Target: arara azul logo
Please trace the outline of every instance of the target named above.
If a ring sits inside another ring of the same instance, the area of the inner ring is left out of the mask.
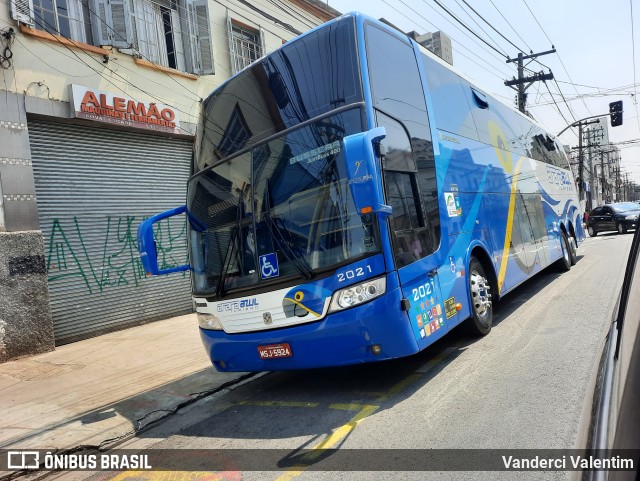
[[[292,289],[284,296],[283,303],[283,309],[286,317],[304,317],[308,315],[319,319],[322,316],[326,299],[331,296],[331,292],[319,286],[312,286],[306,285],[296,287]]]
[[[218,303],[217,308],[217,312],[237,312],[250,311],[258,309],[259,305],[258,299],[254,297],[252,298],[235,300],[231,301]]]

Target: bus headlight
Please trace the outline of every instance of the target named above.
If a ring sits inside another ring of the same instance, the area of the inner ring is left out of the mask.
[[[341,289],[337,291],[333,294],[329,309],[329,313],[338,311],[365,303],[384,294],[386,290],[386,277],[379,278],[370,280]]]
[[[223,328],[219,320],[215,315],[207,313],[197,313],[198,324],[200,328],[210,330],[222,330]]]

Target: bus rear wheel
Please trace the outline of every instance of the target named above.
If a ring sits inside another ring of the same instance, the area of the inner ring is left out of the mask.
[[[475,335],[485,335],[489,333],[492,327],[493,318],[492,301],[492,296],[490,292],[490,284],[481,262],[475,257],[471,257],[469,265],[469,287],[471,299],[471,307],[472,315],[468,322],[468,327],[470,332]]]
[[[571,254],[568,240],[567,235],[564,231],[561,231],[561,242],[562,256],[557,262],[556,260],[556,265],[559,271],[564,272],[569,271],[572,265],[571,258]]]

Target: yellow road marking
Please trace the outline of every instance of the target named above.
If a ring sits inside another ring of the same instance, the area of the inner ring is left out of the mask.
[[[418,369],[415,371],[418,373],[425,373],[432,370],[435,367],[441,363],[447,358],[454,352],[459,348],[450,347],[440,354],[434,358],[430,360]]]
[[[110,479],[109,481],[123,481],[131,479],[138,481],[142,480],[149,481],[209,481],[240,480],[241,476],[239,472],[228,472],[230,471],[216,473],[193,471],[195,472],[173,471],[125,471]]]
[[[418,380],[421,376],[420,374],[414,373],[404,379],[393,386],[391,388],[376,399],[378,401],[383,401],[388,399],[392,396],[397,394],[404,389],[409,385]]]
[[[355,403],[346,404],[340,403],[336,403],[329,405],[330,410],[331,409],[342,410],[349,410],[356,411],[361,410],[367,407],[369,407],[372,405],[367,405]]]
[[[377,410],[380,406],[368,405],[364,405],[362,409],[347,423],[334,430],[329,436],[319,443],[314,446],[309,453],[305,454],[305,458],[312,460],[323,454],[323,450],[332,448],[347,437],[357,426],[363,420]],[[289,481],[302,474],[308,468],[299,468],[301,469],[287,471],[276,479],[276,481]]]
[[[318,407],[321,403],[306,402],[284,401],[242,401],[237,404],[242,405],[267,406],[290,407],[298,407],[313,408]]]

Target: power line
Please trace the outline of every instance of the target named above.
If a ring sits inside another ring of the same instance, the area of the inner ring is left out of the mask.
[[[481,44],[477,39],[473,37],[466,31],[459,27],[456,23],[452,22],[449,18],[444,16],[441,12],[425,0],[421,2],[457,30],[488,54],[499,62],[497,65],[502,66],[504,58],[502,54],[498,57],[493,51],[488,49],[485,45]],[[407,8],[431,25],[437,30],[444,30],[437,26],[415,9],[401,0],[400,0]],[[465,45],[458,39],[451,37],[455,41],[474,55],[478,56],[479,55]],[[402,14],[399,10],[385,0],[381,0],[391,8]],[[414,19],[408,19],[413,23],[414,23]]]
[[[461,52],[462,51],[458,51],[458,53],[473,63],[477,65],[482,68],[490,74],[502,80],[502,78],[495,71],[489,70],[486,66],[479,63],[477,61]],[[385,0],[381,1],[411,22],[411,24],[415,25],[426,30],[426,28],[415,21],[415,19],[408,16],[389,3]],[[420,17],[437,30],[443,30],[434,24],[423,16],[418,12],[408,5],[402,0],[399,1],[414,13]],[[470,48],[461,43],[456,39],[452,37],[459,45],[461,47],[465,49],[471,53],[477,56],[477,53],[473,52]]]
[[[631,23],[632,45],[632,53],[633,73],[634,91],[635,95],[634,100],[634,104],[636,112],[636,115],[638,115],[637,92],[636,72],[635,51],[634,23],[633,16],[633,0],[630,0],[631,18]],[[637,119],[638,127],[640,131],[640,119]]]
[[[553,42],[552,42],[544,29],[531,9],[527,3],[526,0],[522,0],[527,8],[542,31],[549,42],[553,47]]]
[[[462,6],[458,0],[454,0],[461,10],[467,14],[467,15],[482,32],[494,43],[498,46],[498,44],[490,34],[486,32],[486,31],[466,9]],[[502,50],[501,51],[506,57],[507,53]]]
[[[543,82],[549,93],[550,94],[554,104],[555,104],[557,110],[560,114],[567,125],[571,123],[567,120],[556,102],[554,97],[550,90],[548,85],[546,81],[543,81]],[[570,129],[573,131],[573,128]]]
[[[436,4],[453,18],[465,28],[494,51],[501,55],[504,55],[497,48],[488,42],[467,25],[437,0],[433,0]],[[509,57],[505,55],[505,57]]]
[[[164,104],[166,101],[151,94],[145,90],[134,84],[126,78],[121,76],[116,72],[103,64],[100,60],[96,59],[85,51],[86,55],[126,83],[139,90],[154,99]],[[104,79],[119,90],[123,90],[119,86],[112,81],[86,62],[78,55],[65,43],[55,35],[51,36],[66,49],[76,57],[78,61],[79,61],[95,72]],[[33,19],[35,24],[47,31],[47,27],[54,29],[56,28],[44,20],[44,25],[35,19]],[[167,103],[167,104],[177,111],[189,116],[191,116],[191,114]],[[181,127],[179,128],[191,135],[195,134]],[[77,48],[79,48],[73,40],[67,39],[69,41]]]
[[[530,52],[532,52],[532,50],[527,43],[520,35],[517,31],[511,24],[506,17],[502,14],[501,10],[497,7],[493,1],[494,0],[490,0],[490,2],[494,7],[496,10],[509,26],[512,30],[525,45]]]
[[[512,46],[517,50],[521,52],[525,51],[516,45],[499,31],[469,4],[466,0],[462,0],[467,7],[469,8],[481,19],[490,27],[497,33]],[[433,0],[437,2],[438,4],[437,0]]]
[[[553,48],[554,44],[549,37],[539,21],[538,20],[534,13],[525,0],[523,0],[525,5],[540,28],[543,33]],[[577,95],[580,97],[580,94],[577,89],[559,53],[557,55],[561,65],[571,84],[572,84]],[[592,115],[591,111],[584,100],[585,99],[581,99],[588,113]]]
[[[567,101],[556,79],[555,78],[553,79],[560,94],[562,98],[564,103],[569,111],[574,121],[574,122],[578,120],[577,119],[575,115]]]

